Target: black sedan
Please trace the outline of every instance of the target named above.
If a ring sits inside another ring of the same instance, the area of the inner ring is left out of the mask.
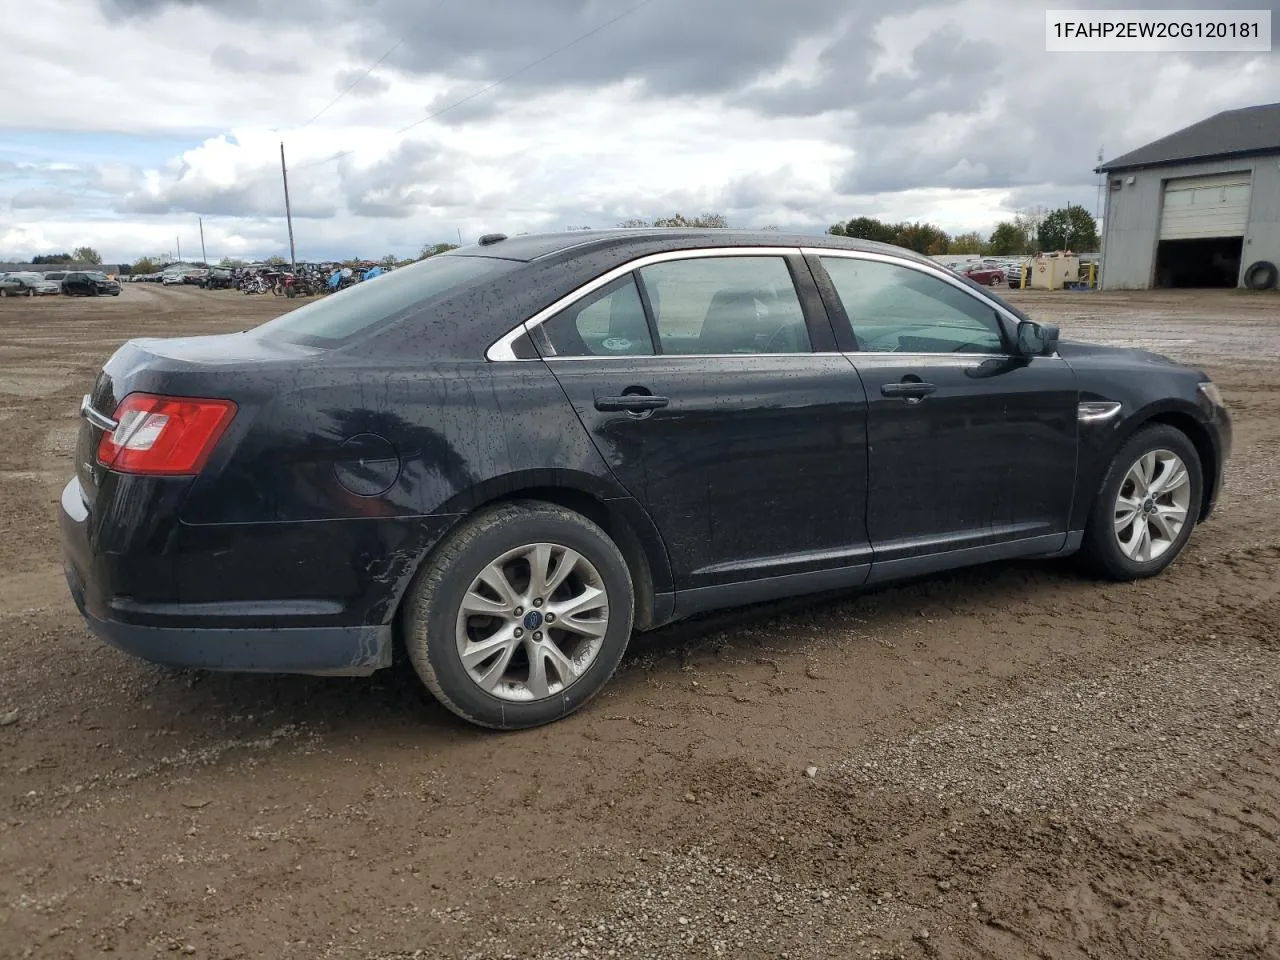
[[[62,283],[63,294],[72,295],[81,295],[90,296],[107,295],[118,296],[121,291],[121,285],[115,280],[109,278],[101,272],[72,272],[67,274]]]
[[[364,674],[388,665],[399,642],[425,684],[449,709],[478,724],[509,729],[545,723],[575,710],[606,684],[633,634],[699,612],[792,595],[862,586],[993,560],[1081,555],[1097,574],[1122,580],[1153,576],[1171,563],[1215,504],[1230,443],[1229,418],[1206,375],[1142,351],[1067,343],[981,286],[902,249],[826,236],[659,230],[485,238],[235,334],[127,343],[109,360],[83,404],[76,474],[61,495],[61,522],[70,590],[91,628],[107,642],[151,661],[212,669]]]

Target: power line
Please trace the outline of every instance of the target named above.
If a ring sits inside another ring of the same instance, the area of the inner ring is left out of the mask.
[[[409,34],[405,33],[388,49],[354,80],[316,114],[302,124],[299,129],[304,129],[330,109],[372,73],[379,66],[389,58],[406,40]],[[439,5],[444,0],[438,0],[423,11],[424,16],[417,21],[420,26],[425,21],[425,12]]]
[[[336,104],[361,82],[370,75],[374,69],[381,64],[404,43],[406,38],[402,37],[380,57],[317,113],[302,124],[298,129],[304,129],[324,114]]]
[[[393,136],[398,137],[412,129],[471,101],[584,41],[599,33],[650,4],[654,0],[642,0],[620,14],[600,24],[533,61],[527,63],[470,94],[455,101],[393,132]],[[349,149],[323,159],[295,167],[295,172],[329,163],[355,153],[356,149]]]

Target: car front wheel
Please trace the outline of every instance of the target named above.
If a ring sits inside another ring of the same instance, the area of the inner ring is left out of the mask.
[[[1138,431],[1118,452],[1096,496],[1086,530],[1083,556],[1096,573],[1115,580],[1131,580],[1154,576],[1170,565],[1183,549],[1199,517],[1203,486],[1202,466],[1197,451],[1185,434],[1169,425],[1153,424]]]
[[[447,708],[472,723],[498,729],[527,728],[557,720],[578,709],[607,683],[619,664],[630,638],[634,607],[634,591],[630,572],[618,548],[599,526],[575,512],[547,503],[510,503],[480,513],[454,532],[427,562],[410,591],[403,613],[405,648],[416,671],[431,693]]]

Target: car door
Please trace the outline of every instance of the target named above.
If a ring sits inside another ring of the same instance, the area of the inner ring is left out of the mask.
[[[797,251],[732,249],[653,255],[599,278],[582,297],[530,322],[533,339],[618,481],[649,513],[665,541],[677,590],[677,613],[864,581],[871,553],[866,530],[866,397],[856,372],[839,351],[807,266]]]
[[[825,250],[810,259],[835,319],[837,337],[860,373],[867,392],[869,456],[867,530],[875,555],[874,580],[1000,557],[1049,553],[1064,547],[1075,480],[1078,400],[1074,371],[1059,356],[1018,356],[1012,346],[1015,328],[992,301],[945,271],[894,256]]]

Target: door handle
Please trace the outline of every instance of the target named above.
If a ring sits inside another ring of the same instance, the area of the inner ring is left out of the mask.
[[[896,383],[889,383],[881,385],[881,395],[887,397],[902,398],[909,402],[918,401],[935,392],[937,388],[934,384],[916,381],[908,381]]]
[[[668,406],[670,398],[643,394],[628,394],[623,396],[605,397],[597,397],[594,406],[598,411],[605,412],[623,411],[639,413],[648,412]]]

